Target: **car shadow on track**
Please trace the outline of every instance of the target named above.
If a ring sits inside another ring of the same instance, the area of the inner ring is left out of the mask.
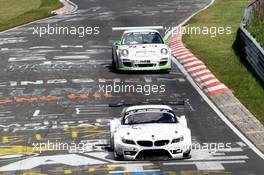
[[[108,68],[110,72],[114,73],[123,74],[131,74],[135,75],[137,74],[141,75],[146,74],[169,74],[170,72],[171,71],[163,70],[155,70],[151,71],[153,70],[141,71],[124,71],[118,70],[111,65],[107,65],[106,68]]]
[[[181,161],[191,159],[191,154],[189,157],[173,159],[167,156],[160,155],[156,156],[152,155],[149,155],[145,157],[141,157],[137,159],[133,160],[115,160],[113,155],[113,151],[110,146],[111,145],[104,147],[104,150],[108,152],[108,154],[105,158],[109,160],[116,161],[136,162],[134,161],[139,162],[137,161],[141,162],[142,161],[146,162],[165,161],[176,161],[174,160]]]

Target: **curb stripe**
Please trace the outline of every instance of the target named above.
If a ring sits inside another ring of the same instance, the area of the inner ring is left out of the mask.
[[[209,80],[200,84],[200,86],[205,87],[203,86],[209,85],[216,82],[220,82],[219,81],[218,79],[211,79],[213,80]]]
[[[186,48],[182,42],[182,37],[181,33],[177,34],[169,37],[170,43],[170,47],[172,51],[173,56],[182,64],[185,69],[191,76],[196,82],[199,87],[208,95],[215,95],[221,93],[227,93],[231,92],[231,90],[218,80],[210,71],[204,63],[204,62],[199,59],[194,55],[192,53],[189,49]]]
[[[189,63],[193,61],[200,60],[195,57],[191,57],[189,58],[185,58],[179,61],[183,64],[184,63]]]
[[[224,85],[222,83],[218,81],[219,82],[216,82],[209,84],[203,87],[207,88],[211,88],[219,85]]]
[[[179,60],[185,58],[190,57],[188,58],[193,57],[194,57],[194,55],[190,53],[191,54],[187,54],[182,56],[176,56]]]
[[[204,65],[204,63],[202,61],[201,63],[197,63],[193,65],[189,66],[183,66],[186,68],[194,68],[195,67]]]
[[[197,78],[207,75],[214,75],[210,72],[203,72],[205,73],[200,73],[192,76],[195,78]],[[201,72],[201,71],[200,70],[200,72]]]
[[[178,57],[179,61],[185,60],[191,58],[196,58],[197,59],[194,55],[190,54],[189,54],[185,56]]]
[[[216,77],[210,77],[206,79],[205,78],[202,82],[201,80],[200,83],[206,82],[210,80],[216,79]],[[199,83],[199,82],[198,81],[198,83]]]
[[[187,50],[185,51],[177,53],[176,51],[175,55],[179,57],[184,56],[190,54],[191,54],[190,51]],[[193,55],[193,54],[192,53],[192,55]]]
[[[207,67],[204,65],[200,66],[198,66],[191,68],[187,69],[188,73],[189,72],[202,69],[202,68],[206,69]]]
[[[205,89],[205,91],[209,92],[219,90],[227,87],[223,84],[222,84],[220,85],[219,85]]]
[[[205,75],[198,78],[195,78],[196,81],[199,82],[206,80],[209,78],[214,78],[216,77],[212,74],[207,74],[209,75]]]
[[[188,49],[184,48],[182,49],[174,49],[173,51],[175,54],[178,53],[176,54],[181,53],[188,51]]]
[[[177,46],[173,45],[171,46],[170,46],[172,50],[182,49],[186,49],[183,45]]]
[[[222,88],[224,89],[215,90],[217,91],[208,92],[206,93],[210,96],[224,93],[230,93],[231,91],[231,90],[227,88]]]
[[[191,74],[193,76],[198,76],[204,73],[211,73],[210,70],[206,69],[202,70]]]
[[[188,63],[189,62],[182,64],[185,66],[183,67],[193,66],[199,64],[204,64],[202,61],[198,60],[196,61],[192,61]]]

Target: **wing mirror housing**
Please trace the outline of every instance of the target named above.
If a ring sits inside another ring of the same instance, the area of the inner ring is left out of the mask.
[[[164,39],[164,44],[169,45],[169,39]]]
[[[180,123],[184,126],[187,127],[187,121],[185,116],[183,115],[182,115],[178,117],[179,123]]]
[[[120,46],[121,44],[121,40],[116,40],[114,43],[115,46]]]

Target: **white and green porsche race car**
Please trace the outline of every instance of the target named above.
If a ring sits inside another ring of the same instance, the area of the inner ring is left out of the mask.
[[[143,29],[145,28],[137,29],[133,29],[131,30],[126,30],[124,31],[121,39],[114,42],[112,49],[112,61],[113,67],[118,70],[122,70],[126,71],[133,70],[137,71],[142,70],[171,70],[171,51],[168,45],[168,40],[163,40],[160,34],[157,30],[151,29]]]

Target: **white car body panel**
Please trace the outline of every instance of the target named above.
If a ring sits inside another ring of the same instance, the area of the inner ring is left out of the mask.
[[[171,68],[171,49],[165,44],[160,43],[158,44],[141,44],[123,45],[123,44],[117,47],[114,44],[113,49],[113,53],[114,51],[113,58],[113,62],[115,62],[116,66],[117,69],[130,70],[161,70],[159,69],[170,70]],[[150,30],[143,29],[145,30],[130,30],[123,32],[123,36],[129,33],[137,33],[154,32],[159,34],[158,30],[154,30],[148,29]],[[129,56],[124,56],[121,54],[122,50],[127,50],[129,54],[127,55]],[[169,52],[167,54],[163,54],[161,53],[161,49],[165,49]],[[124,63],[125,62],[129,62],[129,66]]]
[[[122,156],[125,160],[133,160],[139,158],[140,154],[147,150],[156,151],[163,150],[168,153],[170,158],[184,158],[184,153],[185,153],[191,150],[191,132],[189,128],[187,128],[187,124],[185,116],[177,117],[179,123],[157,123],[139,124],[127,125],[121,124],[122,118],[112,120],[110,126],[112,142],[111,143],[115,153]],[[147,110],[152,109],[171,110],[170,106],[160,105],[143,105],[141,106],[134,106],[126,108],[124,112],[129,112],[137,110]],[[137,141],[150,141],[154,144],[151,146],[144,146]],[[122,139],[134,141],[135,144],[128,144],[123,142]],[[176,139],[184,137],[182,141],[176,143],[172,143],[172,140]],[[167,144],[155,145],[155,143],[161,143],[165,140],[168,141]],[[136,154],[133,155],[125,154],[129,152]],[[156,141],[164,140],[162,142],[156,142]],[[179,151],[175,153],[171,151]]]

